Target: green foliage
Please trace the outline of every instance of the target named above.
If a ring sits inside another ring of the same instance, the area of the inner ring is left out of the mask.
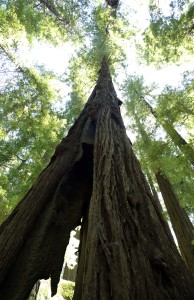
[[[1,214],[1,221],[17,203],[27,191],[35,180],[40,172],[47,163],[52,155],[57,144],[63,136],[64,130],[65,122],[61,120],[61,113],[53,109],[54,101],[59,98],[58,92],[51,88],[53,76],[48,73],[38,73],[31,69],[19,67],[19,71],[14,70],[18,74],[18,78],[13,82],[5,84],[2,92],[0,95],[0,100],[1,104],[0,111],[1,124],[0,129],[1,136],[0,143],[0,163],[1,167],[0,182],[1,191],[0,196],[5,210]]]
[[[50,294],[49,286],[50,284],[50,280],[41,280],[40,288],[39,289],[38,293],[37,300],[49,300],[51,299]],[[34,300],[34,296],[31,295],[30,297],[33,297]]]
[[[58,290],[57,294],[56,299],[72,300],[74,291],[75,283],[70,281],[64,280],[60,280],[60,282],[58,286]],[[38,294],[37,300],[51,300],[50,291],[49,284],[50,286],[50,280],[41,280],[41,283],[40,288]]]
[[[126,99],[125,105],[126,103],[127,114],[130,118],[131,122],[131,129],[136,132],[137,139],[133,146],[137,155],[139,156],[143,170],[150,170],[154,174],[159,171],[167,175],[182,205],[190,212],[194,210],[194,205],[192,196],[194,192],[193,185],[193,178],[194,176],[193,169],[183,154],[174,144],[170,136],[166,135],[157,121],[163,118],[172,126],[174,124],[178,124],[182,130],[182,124],[190,137],[190,128],[185,121],[185,117],[193,123],[193,116],[191,107],[192,103],[190,96],[191,91],[190,87],[193,80],[191,74],[183,75],[183,85],[176,89],[167,86],[162,93],[158,95],[157,94],[155,89],[156,85],[146,86],[142,77],[134,76],[129,76],[123,87]],[[154,111],[157,112],[157,120],[150,114],[150,110],[145,103],[144,98],[155,108]]]
[[[128,23],[124,16],[118,13],[116,19],[111,9],[106,7],[102,4],[97,3],[95,7],[91,7],[91,12],[84,29],[86,34],[86,38],[82,42],[79,49],[76,52],[70,62],[69,69],[65,76],[65,80],[71,88],[70,99],[67,103],[66,106],[65,116],[70,127],[73,124],[88,98],[93,88],[99,73],[102,58],[106,55],[109,59],[112,74],[115,74],[115,69],[119,62],[120,65],[125,58],[125,54],[122,43],[123,39],[134,35],[134,32],[127,29],[126,30]]]
[[[70,96],[70,100],[66,103],[66,108],[64,114],[65,117],[67,121],[67,127],[68,129],[72,126],[79,115],[82,109],[83,109],[84,103],[85,101],[80,98],[79,94],[75,91],[76,92],[72,92]],[[84,98],[85,100],[85,97]]]
[[[144,40],[142,45],[139,45],[139,54],[141,58],[143,57],[148,64],[152,63],[158,66],[160,66],[165,63],[174,62],[178,62],[182,61],[189,60],[191,55],[193,55],[194,43],[193,35],[194,31],[194,26],[193,22],[194,14],[194,5],[187,6],[186,3],[179,3],[179,7],[175,7],[175,2],[171,4],[171,16],[166,16],[157,8],[153,9],[151,13],[151,19],[149,27],[145,31],[143,35]]]
[[[55,2],[52,0],[47,1],[45,0],[40,0],[36,1],[32,0],[28,1],[24,0],[18,0],[14,1],[11,0],[7,1],[1,1],[1,8],[0,15],[3,15],[4,18],[0,18],[2,21],[3,19],[10,24],[6,27],[14,30],[16,26],[20,26],[25,33],[29,41],[31,41],[35,38],[38,38],[42,40],[50,41],[55,44],[62,41],[66,41],[70,36],[75,39],[80,37],[79,24],[79,18],[85,19],[86,11],[86,1],[59,1]]]
[[[70,281],[62,281],[64,282],[60,282],[59,288],[59,292],[63,297],[66,300],[71,300],[73,299],[73,295],[75,286],[75,283]]]

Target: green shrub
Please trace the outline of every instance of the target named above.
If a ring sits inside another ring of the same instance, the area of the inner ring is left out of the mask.
[[[65,300],[72,300],[74,292],[75,282],[63,280],[64,281],[60,282],[59,287],[59,294],[62,295]]]

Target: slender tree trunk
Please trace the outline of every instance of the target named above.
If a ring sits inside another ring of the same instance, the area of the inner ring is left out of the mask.
[[[152,192],[153,198],[153,204],[155,208],[158,213],[158,216],[161,221],[161,222],[163,225],[167,234],[171,240],[174,240],[170,229],[168,225],[168,223],[163,217],[163,209],[159,199],[158,196],[156,189],[155,189],[151,174],[150,174],[148,170],[146,170],[146,173],[148,177],[148,182],[150,186]]]
[[[163,127],[167,133],[171,138],[174,143],[182,152],[191,163],[193,166],[194,164],[194,150],[185,140],[175,129],[172,124],[168,121],[165,121],[163,117],[162,119],[158,117],[157,113],[152,107],[145,99],[146,98],[142,97],[141,98],[149,109],[152,114],[156,119]]]
[[[194,245],[192,245],[191,241],[194,240],[194,228],[187,214],[184,209],[180,205],[178,200],[172,188],[170,183],[166,177],[160,173],[156,173],[156,178],[162,194],[167,209],[169,214],[173,229],[177,238],[180,249],[182,256],[188,267],[191,271],[194,278]]]
[[[188,217],[184,209],[180,207],[179,202],[172,188],[170,183],[166,177],[159,172],[155,175],[165,203],[172,225],[174,231],[178,242],[183,259],[194,276],[194,247],[190,242],[194,239],[193,226]],[[136,114],[135,117],[136,123],[141,134],[145,145],[152,143],[149,137],[142,126]],[[151,184],[153,191],[153,185],[152,180],[149,174],[149,181]]]
[[[60,6],[58,9],[57,5],[55,5],[53,1],[49,0],[39,0],[40,3],[46,7],[44,8],[47,8],[51,14],[55,16],[57,20],[62,21],[64,25],[68,25],[69,23],[68,19],[65,18],[60,12]]]
[[[153,204],[153,198],[137,160],[134,155],[121,118],[119,106],[120,102],[116,95],[109,72],[107,61],[104,57],[102,64],[98,82],[83,111],[68,135],[57,148],[49,165],[41,174],[36,183],[0,228],[0,257],[1,261],[0,286],[0,300],[25,300],[29,294],[30,290],[38,279],[51,277],[52,294],[55,294],[63,261],[64,254],[69,238],[70,231],[77,226],[82,217],[80,254],[74,299],[85,300],[131,300],[135,299],[148,300],[163,299],[189,300],[194,299],[194,281],[181,258],[174,243],[169,237],[163,224],[162,217]]]
[[[63,279],[71,281],[74,281],[75,283],[77,271],[77,266],[78,265],[74,266],[75,267],[71,269],[66,265],[64,270]]]
[[[148,180],[148,182],[149,184],[154,198],[158,204],[158,207],[161,212],[162,212],[162,206],[161,206],[157,191],[156,190],[153,182],[152,177],[150,173],[150,171],[149,173],[147,169],[146,171],[146,173]]]

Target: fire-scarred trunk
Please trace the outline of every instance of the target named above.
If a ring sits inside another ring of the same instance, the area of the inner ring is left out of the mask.
[[[66,137],[57,148],[49,165],[41,174],[35,184],[0,229],[0,257],[1,261],[0,286],[0,300],[25,300],[38,279],[51,277],[52,294],[55,294],[65,251],[69,238],[70,231],[77,226],[82,217],[80,255],[75,294],[74,299],[84,300],[101,299],[107,300],[156,299],[180,299],[189,300],[194,298],[194,283],[163,223],[160,213],[153,204],[153,199],[138,162],[134,155],[121,118],[119,106],[121,102],[116,95],[109,72],[107,59],[104,57],[97,84],[80,116]]]

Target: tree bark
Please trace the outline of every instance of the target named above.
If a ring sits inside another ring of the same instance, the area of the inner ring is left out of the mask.
[[[177,238],[180,249],[180,251],[185,262],[192,273],[194,278],[194,245],[192,245],[191,241],[194,240],[194,228],[187,214],[184,209],[180,205],[178,200],[172,188],[170,183],[166,177],[162,173],[157,173],[156,178],[162,194],[172,225],[174,231]]]
[[[75,283],[77,271],[77,265],[73,266],[75,267],[71,269],[66,265],[64,270],[63,279],[70,281],[74,281]]]
[[[0,300],[25,300],[36,281],[51,276],[51,283],[52,295],[56,293],[65,250],[69,239],[70,231],[76,227],[82,217],[80,254],[74,299],[85,300],[101,299],[106,300],[164,299],[189,300],[194,299],[194,281],[181,258],[174,243],[169,237],[163,224],[162,217],[153,204],[153,199],[146,181],[132,150],[131,144],[127,136],[120,113],[119,101],[116,95],[109,72],[107,59],[104,57],[97,84],[80,116],[66,137],[56,149],[49,165],[40,175],[37,181],[13,212],[0,228]]]
[[[93,187],[88,214],[84,223],[75,291],[73,300],[114,299],[112,300],[141,299],[192,299],[194,291],[193,280],[181,259],[174,243],[167,233],[162,221],[162,217],[153,204],[153,199],[139,164],[134,155],[122,121],[117,103],[117,98],[106,63],[104,61],[97,87],[99,94],[99,106],[96,123],[96,131],[94,147],[94,158]]]
[[[119,0],[106,0],[107,4],[113,8],[114,9],[116,9],[117,8],[119,4]]]
[[[90,199],[92,187],[93,153],[94,125],[89,118],[87,104],[80,116],[73,126],[70,130],[68,136],[58,145],[50,163],[40,175],[34,185],[8,218],[0,227],[0,300],[6,299],[19,300],[26,299],[34,285],[40,279],[46,279],[51,277],[51,287],[53,296],[56,292],[58,283],[63,263],[65,250],[68,243],[71,230],[78,226]],[[93,98],[94,90],[88,102],[88,106]]]

